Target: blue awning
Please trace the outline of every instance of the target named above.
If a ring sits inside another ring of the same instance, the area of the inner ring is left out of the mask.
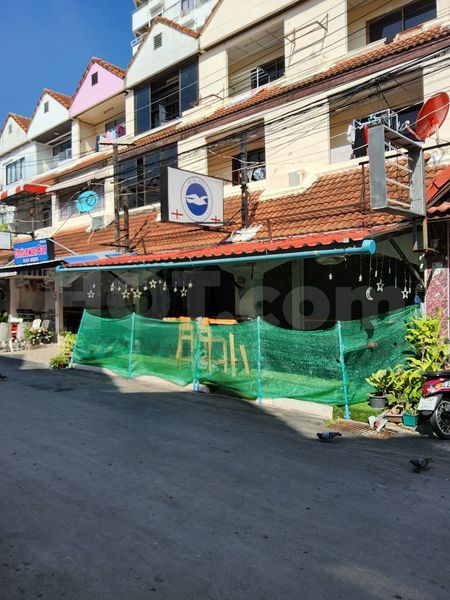
[[[121,255],[121,253],[115,252],[101,252],[94,254],[76,255],[72,255],[66,256],[61,259],[63,263],[70,264],[92,261],[98,260],[106,258],[113,258]]]

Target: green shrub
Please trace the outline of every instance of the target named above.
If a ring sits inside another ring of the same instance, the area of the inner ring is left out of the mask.
[[[76,334],[69,332],[65,331],[60,334],[64,337],[64,340],[61,353],[50,359],[49,366],[54,369],[59,369],[66,368],[69,366],[72,356],[75,344],[76,338]]]
[[[392,391],[396,376],[395,372],[391,369],[383,369],[374,373],[368,378],[366,378],[367,383],[375,388],[376,394],[380,396],[384,396]]]
[[[445,343],[441,330],[441,323],[439,312],[435,318],[419,318],[412,320],[408,326],[405,338],[412,346],[416,355],[406,358],[407,366],[398,370],[395,379],[392,390],[388,397],[388,405],[403,404],[408,412],[416,412],[418,402],[422,395],[422,387],[425,380],[424,372],[437,371],[445,368],[448,358],[448,347]]]

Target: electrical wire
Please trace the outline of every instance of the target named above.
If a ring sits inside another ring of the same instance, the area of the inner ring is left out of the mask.
[[[357,22],[363,18],[363,19],[382,8],[391,4],[387,2],[377,7],[371,11],[364,13],[364,15],[359,17],[353,21],[350,21],[347,25],[337,29],[333,32],[333,36],[337,32],[343,30],[348,31],[348,27],[352,24]],[[90,150],[85,153],[81,153],[79,157],[73,160],[76,161],[85,156],[96,153]],[[336,18],[338,18],[349,12],[347,10],[342,13],[340,13],[334,17],[330,18],[330,22]],[[359,32],[365,30],[365,22],[362,27],[351,33],[354,35]],[[226,74],[214,82],[215,83],[221,81],[222,79],[227,80],[230,75]],[[329,11],[325,11],[317,16],[319,17],[329,15]],[[348,39],[348,35],[344,35],[340,40],[336,40],[334,43]],[[276,35],[275,38],[283,43],[285,42],[285,37],[278,38]],[[92,138],[92,136],[87,136],[80,141],[86,140]],[[205,106],[198,107],[202,112],[205,110]],[[188,87],[192,84],[189,84],[180,89],[180,91]],[[133,117],[129,122],[131,125],[134,121]],[[339,60],[340,56],[338,57],[333,57],[334,60]],[[206,81],[207,77],[202,79],[202,83]],[[234,64],[240,61],[235,61],[230,64]],[[68,166],[70,163],[66,162],[65,166]],[[151,106],[151,103],[146,106],[147,108]],[[128,122],[125,122],[125,127],[127,126]],[[255,60],[250,57],[250,61]],[[292,76],[297,79],[296,75]],[[270,50],[269,54],[273,51]],[[169,96],[164,97],[167,99]],[[193,114],[191,110],[191,116]],[[37,163],[40,161],[36,161],[36,165]],[[233,19],[229,19],[230,21]],[[285,9],[288,10],[288,8]],[[266,0],[269,1],[271,0]]]

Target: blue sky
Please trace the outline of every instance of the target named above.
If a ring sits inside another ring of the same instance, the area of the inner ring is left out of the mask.
[[[92,56],[97,56],[122,67],[126,66],[131,57],[131,13],[134,8],[132,0],[6,0],[1,0],[0,14],[2,26],[0,57],[0,71],[2,79],[0,90],[0,127],[8,111],[30,116],[44,87],[71,95]]]

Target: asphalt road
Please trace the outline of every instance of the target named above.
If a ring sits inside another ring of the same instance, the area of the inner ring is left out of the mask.
[[[0,371],[10,377],[0,384],[0,600],[32,599],[97,600],[132,600],[155,599],[182,600],[363,599],[446,600],[450,597],[449,564],[449,512],[450,443],[412,437],[381,441],[346,436],[326,445],[314,438],[321,424],[292,413],[262,413],[256,408],[235,400],[177,392],[165,387],[152,388],[81,371],[50,372],[31,365],[2,359]],[[426,473],[414,474],[407,463],[411,457],[432,455],[433,467]]]

